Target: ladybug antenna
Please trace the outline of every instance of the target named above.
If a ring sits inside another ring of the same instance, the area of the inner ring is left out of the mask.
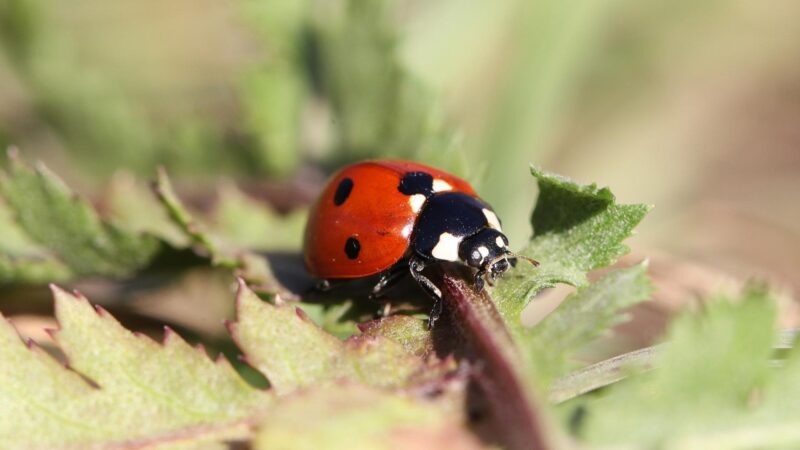
[[[522,259],[527,261],[533,265],[535,267],[539,266],[540,263],[532,258],[512,252],[509,251],[505,256],[509,256],[513,258]]]
[[[539,265],[539,262],[529,257],[522,255],[517,254],[510,251],[502,254],[490,260],[485,264],[485,267],[491,268],[498,262],[504,259],[513,258],[523,259],[529,262],[535,267]]]

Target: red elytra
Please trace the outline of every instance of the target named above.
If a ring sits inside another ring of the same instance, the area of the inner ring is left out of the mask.
[[[316,277],[324,279],[344,279],[365,277],[379,273],[391,267],[408,254],[411,236],[419,211],[414,211],[409,195],[403,194],[398,187],[404,175],[410,172],[422,172],[450,186],[448,190],[475,196],[475,192],[467,182],[460,178],[437,169],[418,163],[394,160],[374,160],[353,164],[333,175],[311,210],[305,233],[304,246],[305,263],[310,273]]]

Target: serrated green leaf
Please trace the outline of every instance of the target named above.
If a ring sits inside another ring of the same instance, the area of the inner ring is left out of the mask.
[[[254,449],[272,450],[339,449],[409,450],[446,448],[451,449],[477,449],[484,448],[462,425],[463,418],[438,406],[434,403],[355,385],[343,384],[325,388],[317,388],[290,395],[283,399],[280,406],[266,416],[254,442]]]
[[[159,168],[154,189],[162,204],[166,209],[171,220],[185,235],[187,239],[217,266],[232,268],[238,268],[240,264],[232,250],[223,248],[218,239],[207,231],[205,227],[198,223],[182,202],[175,192],[165,169]]]
[[[771,296],[763,289],[748,289],[740,299],[716,298],[708,302],[706,310],[699,314],[684,314],[673,323],[669,333],[669,344],[655,364],[660,368],[648,375],[612,386],[607,395],[587,402],[585,424],[579,432],[585,439],[593,443],[634,445],[649,448],[747,448],[796,447],[800,442],[800,434],[795,431],[800,421],[796,383],[800,370],[796,350],[782,369],[771,369],[770,358],[775,337],[775,307]]]
[[[66,280],[72,276],[72,271],[51,252],[31,240],[15,220],[5,201],[0,197],[0,283],[40,283]]]
[[[172,221],[192,244],[198,254],[210,258],[213,265],[229,269],[258,288],[259,292],[266,292],[272,294],[278,294],[288,299],[296,299],[296,295],[287,289],[277,280],[269,263],[266,258],[256,253],[225,241],[209,230],[206,225],[198,221],[184,205],[173,189],[165,169],[159,169],[155,190],[157,195]],[[262,230],[262,233],[267,233],[271,230]]]
[[[530,170],[539,182],[539,195],[532,219],[534,235],[531,241],[520,253],[540,261],[540,266],[535,268],[523,263],[505,276],[492,291],[492,295],[504,320],[513,328],[518,326],[520,314],[532,297],[545,288],[564,283],[579,287],[587,284],[586,272],[611,264],[629,250],[621,242],[631,235],[633,229],[645,216],[650,207],[640,204],[618,205],[611,191],[606,188],[600,189],[593,185],[580,185],[566,178],[545,172],[534,167]]]
[[[147,265],[161,248],[160,242],[151,236],[131,232],[118,225],[101,219],[91,205],[78,198],[53,174],[41,165],[34,171],[12,154],[9,171],[0,177],[0,191],[14,213],[16,220],[30,239],[50,251],[68,266],[71,272],[78,276],[87,275],[126,276]]]
[[[422,360],[406,352],[400,344],[385,338],[364,336],[356,336],[343,341],[327,333],[309,319],[301,310],[290,304],[273,305],[260,299],[244,283],[240,283],[237,299],[237,321],[229,326],[232,335],[245,355],[247,361],[266,376],[276,393],[284,394],[303,387],[347,380],[372,386],[387,387],[401,387],[424,366]]]
[[[65,264],[50,255],[41,257],[23,256],[13,256],[4,254],[0,254],[0,283],[44,283],[50,281],[63,281],[72,278],[73,274]]]
[[[26,347],[6,320],[0,321],[0,448],[101,448],[149,445],[155,448],[217,448],[215,442],[246,437],[257,415],[272,403],[270,396],[247,385],[224,358],[212,362],[202,349],[193,348],[174,333],[167,331],[163,345],[129,332],[102,309],[94,310],[84,298],[55,289],[56,315],[61,328],[53,334],[73,370],[65,368],[37,346]]]
[[[575,293],[567,297],[561,305],[534,327],[521,333],[518,343],[531,359],[530,368],[536,374],[535,379],[545,385],[554,377],[564,374],[568,368],[567,361],[568,357],[588,343],[600,336],[606,330],[623,321],[625,317],[619,313],[623,309],[645,300],[649,297],[651,286],[646,274],[646,263],[628,268],[616,270],[611,272],[596,282],[582,288]]]
[[[166,210],[153,193],[152,187],[134,177],[130,172],[124,171],[116,172],[106,190],[104,200],[109,216],[119,223],[125,223],[128,228],[136,232],[149,234],[160,238],[174,248],[186,248],[190,244],[188,237],[174,223],[169,217]]]

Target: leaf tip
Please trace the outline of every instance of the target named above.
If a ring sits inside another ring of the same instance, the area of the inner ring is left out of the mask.
[[[48,286],[53,296],[64,295],[68,295],[68,293],[62,288],[54,283],[49,283]]]
[[[237,331],[237,324],[234,320],[226,319],[227,320],[223,320],[223,325],[228,331],[231,336],[235,338]]]
[[[157,190],[171,189],[171,185],[168,173],[164,165],[159,165],[156,169],[156,179],[154,184]]]
[[[237,283],[238,285],[235,297],[235,308],[237,320],[241,316],[243,308],[247,298],[252,292],[243,278],[237,276]]]
[[[208,353],[204,344],[202,343],[198,343],[192,347],[199,353],[204,356],[208,357]]]
[[[306,313],[302,308],[296,306],[295,310],[295,314],[302,320],[306,322],[313,323],[309,316]]]
[[[163,327],[163,344],[166,345],[175,338],[177,334],[170,326],[166,325],[164,326]]]
[[[159,165],[156,170],[156,179],[152,181],[151,187],[157,196],[166,204],[172,203],[175,196],[166,168],[163,165]]]
[[[99,305],[95,305],[94,308],[96,312],[99,317],[104,318],[112,317],[111,315],[106,309]],[[84,297],[83,300],[87,300]]]
[[[81,307],[78,305],[88,304],[88,300],[76,291],[71,293],[52,282],[49,287],[54,300],[54,308],[56,317],[63,317],[63,314],[76,307]]]

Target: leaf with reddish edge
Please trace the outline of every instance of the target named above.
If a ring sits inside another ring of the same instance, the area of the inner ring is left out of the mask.
[[[126,330],[103,309],[94,309],[84,297],[53,287],[60,330],[51,333],[69,361],[70,371],[30,341],[26,347],[8,322],[0,318],[0,398],[0,448],[7,448],[142,448],[217,448],[217,442],[246,439],[261,413],[272,404],[272,396],[247,385],[223,357],[212,362],[201,348],[193,348],[171,331],[167,331],[161,344]]]
[[[404,387],[422,371],[425,365],[422,359],[409,353],[399,344],[389,339],[367,335],[355,336],[343,341],[327,333],[311,321],[300,308],[285,303],[276,296],[274,305],[260,299],[241,279],[237,296],[237,321],[228,323],[229,330],[244,354],[247,362],[266,376],[276,393],[285,394],[304,387],[347,380],[380,387]]]
[[[490,412],[495,438],[508,449],[543,449],[552,448],[555,440],[548,428],[548,423],[531,388],[522,373],[516,348],[492,300],[485,291],[479,293],[459,276],[451,272],[446,272],[443,277],[443,288],[445,307],[454,325],[460,332],[468,347],[467,359],[474,365],[474,380],[484,396]]]

